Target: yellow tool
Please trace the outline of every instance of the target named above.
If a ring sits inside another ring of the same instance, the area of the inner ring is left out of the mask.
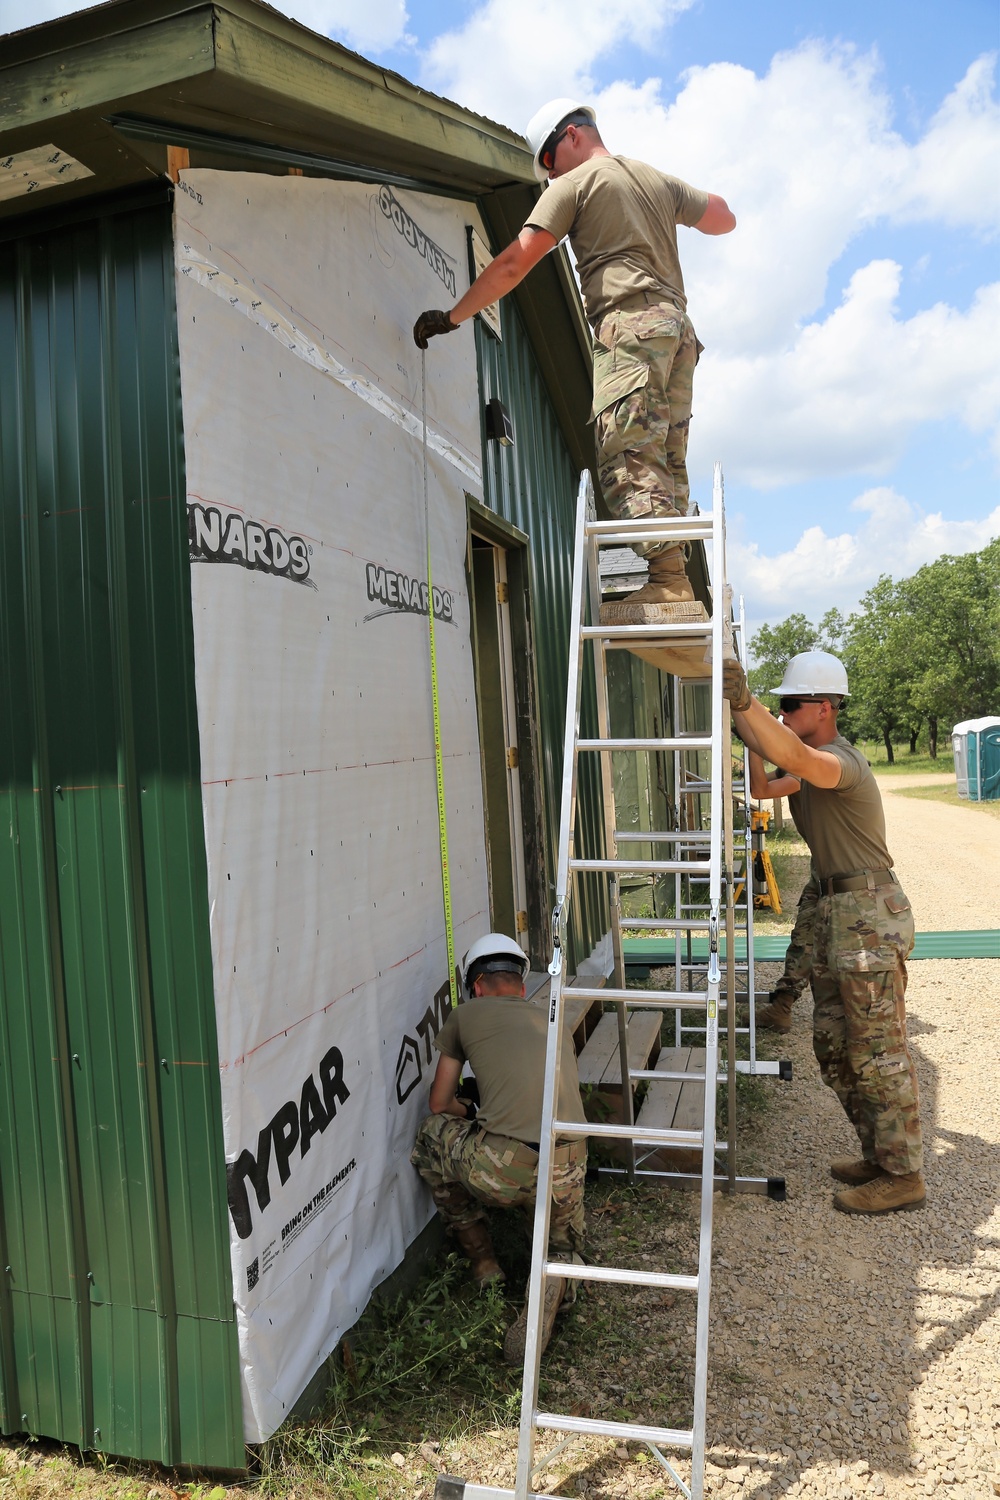
[[[765,845],[765,835],[772,815],[770,811],[751,807],[750,812],[753,856],[752,860],[753,880],[753,903],[755,907],[768,907],[779,917],[782,912],[780,895],[771,859]],[[733,899],[738,900],[742,892],[745,882],[740,880]]]

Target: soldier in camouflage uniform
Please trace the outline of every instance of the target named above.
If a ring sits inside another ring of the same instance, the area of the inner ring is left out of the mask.
[[[547,1027],[547,1011],[524,1000],[528,959],[516,943],[501,934],[489,934],[471,947],[461,963],[469,1000],[452,1011],[434,1041],[440,1057],[430,1093],[430,1113],[419,1129],[410,1159],[428,1185],[446,1227],[471,1260],[473,1276],[480,1285],[503,1277],[488,1231],[487,1207],[517,1208],[533,1216],[537,1185]],[[549,1234],[549,1259],[567,1261],[579,1260],[584,1238],[584,1187],[587,1151],[585,1138],[556,1143]],[[557,1119],[581,1123],[585,1120],[572,1039],[567,1030],[563,1037]],[[568,1301],[566,1277],[546,1281],[542,1348],[548,1341],[560,1303]],[[514,1364],[523,1358],[527,1308],[506,1335],[505,1355]],[[471,1065],[479,1096],[478,1107],[459,1091],[464,1063]]]
[[[448,332],[514,288],[539,260],[567,236],[572,244],[587,316],[594,331],[594,417],[600,481],[609,510],[622,519],[684,516],[689,496],[686,456],[694,369],[701,349],[688,316],[677,242],[679,223],[713,236],[730,232],[737,223],[725,200],[665,174],[647,164],[609,153],[597,129],[594,109],[566,98],[543,105],[527,128],[537,178],[549,184],[531,210],[518,237],[490,264],[450,312],[426,311],[418,320],[413,333],[420,348],[434,335]],[[660,541],[633,545],[649,561],[649,582],[627,600],[602,607],[601,623],[681,622],[706,618],[686,576],[684,545]]]
[[[838,659],[823,652],[806,652],[790,661],[780,690],[781,723],[750,693],[740,664],[728,661],[724,668],[725,692],[733,707],[735,727],[752,752],[780,764],[802,784],[790,803],[793,819],[810,848],[819,894],[815,908],[811,981],[814,999],[814,1048],[824,1082],[835,1091],[861,1143],[861,1159],[842,1158],[831,1163],[832,1176],[850,1186],[834,1195],[834,1207],[846,1213],[877,1214],[921,1208],[926,1201],[916,1073],[907,1043],[905,1017],[906,961],[915,937],[912,911],[890,865],[880,793],[865,757],[837,733],[837,711],[847,692],[847,675]]]

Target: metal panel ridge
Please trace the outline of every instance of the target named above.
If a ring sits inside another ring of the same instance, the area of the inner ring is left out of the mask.
[[[0,1233],[11,1275],[0,1291],[0,1349],[4,1429],[65,1438],[87,1448],[177,1464],[242,1468],[244,1456],[228,1240],[196,724],[170,215],[166,206],[54,230],[3,248],[0,269],[2,409],[3,636],[12,682],[3,701],[4,794],[19,833],[2,865],[0,1092]]]

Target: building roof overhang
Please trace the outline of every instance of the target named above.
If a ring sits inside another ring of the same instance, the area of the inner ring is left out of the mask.
[[[498,250],[518,232],[537,194],[529,149],[517,133],[440,97],[295,22],[260,0],[111,0],[103,4],[4,37],[0,74],[0,151],[4,157],[51,145],[82,163],[92,175],[0,201],[0,234],[27,230],[35,215],[157,185],[168,174],[171,150],[185,149],[191,166],[379,180],[477,202]],[[563,248],[544,260],[514,293],[575,462],[580,468],[594,465],[590,426],[592,342],[567,254]]]

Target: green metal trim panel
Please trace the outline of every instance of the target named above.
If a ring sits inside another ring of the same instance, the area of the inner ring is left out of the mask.
[[[2,1255],[10,1270],[0,1287],[1,1425],[165,1463],[242,1467],[244,1459],[236,1329],[232,1296],[198,750],[170,211],[163,205],[53,230],[0,247],[0,648],[7,666],[2,699],[2,789],[11,835],[0,863],[0,1158]]]
[[[1000,929],[917,932],[910,960],[1000,958]],[[666,938],[649,937],[624,939],[624,949],[627,966],[658,966],[673,962],[674,942]],[[756,961],[780,962],[784,960],[789,938],[787,934],[754,936],[754,956]],[[708,951],[706,939],[693,939],[691,945],[695,958],[705,958]],[[736,959],[746,958],[746,942],[737,938]],[[725,941],[724,934],[719,940],[724,951]]]
[[[511,414],[516,440],[506,447],[483,437],[483,487],[487,506],[530,537],[532,634],[538,690],[539,724],[549,889],[553,894],[561,794],[566,690],[568,670],[572,556],[579,474],[573,462],[517,306],[508,298],[502,305],[503,342],[499,341],[476,319],[476,336],[482,404],[499,397]],[[600,877],[583,877],[574,883],[570,912],[570,971],[587,956],[610,926],[606,893]],[[577,790],[577,847],[598,853],[605,847],[600,770],[596,756],[582,757]],[[582,721],[586,732],[596,733],[596,703],[592,672],[584,677]]]

